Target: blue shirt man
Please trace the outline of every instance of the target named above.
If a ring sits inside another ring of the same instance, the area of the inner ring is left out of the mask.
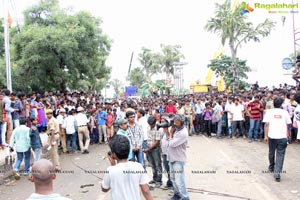
[[[98,125],[105,125],[107,120],[107,114],[104,110],[103,112],[101,107],[97,115],[97,117],[96,115]]]
[[[13,172],[13,176],[14,174],[16,180],[20,179],[19,170],[25,154],[25,167],[24,169],[25,173],[29,173],[30,163],[30,159],[31,153],[30,148],[31,146],[29,133],[30,135],[30,130],[31,129],[26,126],[25,125],[26,121],[21,119],[20,124],[22,125],[16,128],[15,128],[10,139],[10,141],[9,145],[11,149],[12,152],[14,143],[17,155],[17,160],[14,166]]]
[[[131,160],[133,157],[132,147],[131,140],[129,139],[127,131],[126,131],[128,127],[128,123],[126,119],[119,119],[118,122],[119,127],[120,127],[117,133],[117,134],[122,135],[123,135],[128,138],[128,139],[130,143],[130,149],[128,157],[128,160]]]

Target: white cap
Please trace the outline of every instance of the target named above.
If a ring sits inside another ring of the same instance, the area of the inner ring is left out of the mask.
[[[62,109],[59,109],[59,113],[60,112],[66,113],[66,110],[64,108],[60,108]]]
[[[84,111],[84,108],[82,107],[78,107],[77,109],[77,113],[78,112]]]

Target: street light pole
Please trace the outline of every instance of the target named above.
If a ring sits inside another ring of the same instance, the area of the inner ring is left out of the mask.
[[[9,37],[8,17],[8,4],[7,0],[4,0],[4,35],[5,47],[5,51],[6,69],[6,74],[7,90],[8,88],[11,92],[12,90],[11,73],[10,55]]]
[[[296,51],[296,45],[300,46],[297,42],[299,39],[300,41],[300,37],[298,38],[295,37],[297,36],[295,35],[300,34],[300,28],[297,28],[296,30],[295,25],[295,20],[294,16],[295,12],[293,7],[292,12],[292,18],[293,28],[293,32],[294,48],[294,62],[296,63],[297,52]],[[294,1],[292,0],[292,4],[294,4]]]

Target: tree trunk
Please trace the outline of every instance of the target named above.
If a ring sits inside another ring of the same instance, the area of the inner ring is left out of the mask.
[[[233,78],[234,82],[233,83],[233,94],[236,94],[238,91],[238,74],[237,69],[236,54],[237,53],[235,47],[234,49],[234,45],[232,44],[230,44],[231,53],[232,59],[232,64]]]

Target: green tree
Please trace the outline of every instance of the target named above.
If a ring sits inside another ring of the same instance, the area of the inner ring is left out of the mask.
[[[118,79],[114,79],[108,83],[110,83],[110,84],[114,89],[116,96],[119,97],[119,96],[124,90],[124,86],[122,82],[123,81],[121,81]]]
[[[166,91],[168,87],[165,80],[156,80],[155,83],[157,90],[158,92],[159,90],[162,96]]]
[[[150,81],[146,82],[141,85],[141,89],[144,91],[147,90],[150,94],[150,95],[154,94],[152,93],[157,90],[156,85],[154,82]]]
[[[134,68],[134,69],[130,71],[128,79],[130,82],[132,86],[136,86],[138,88],[142,86],[146,81],[146,77],[142,69],[138,67],[139,68]]]
[[[169,77],[169,75],[172,75],[174,79],[174,67],[176,64],[177,63],[181,62],[182,59],[184,59],[184,56],[180,51],[181,46],[179,45],[167,45],[161,44],[161,48],[162,52],[161,61],[163,67],[163,71],[165,72],[167,77]]]
[[[237,51],[243,43],[246,43],[252,40],[253,41],[258,42],[260,41],[259,36],[265,37],[269,35],[275,23],[267,19],[263,22],[254,27],[253,23],[249,22],[246,22],[247,15],[240,15],[241,6],[239,6],[234,10],[232,12],[231,5],[231,0],[227,0],[222,4],[216,3],[216,7],[215,16],[209,19],[205,27],[206,30],[210,32],[216,33],[221,36],[221,42],[223,46],[227,41],[231,51],[232,62],[230,67],[232,68],[233,78],[234,79],[233,92],[237,92],[238,84],[237,57]]]
[[[3,59],[5,50],[4,45],[4,32],[3,21],[1,18],[0,23],[0,59]]]
[[[232,65],[232,61],[231,57],[224,55],[223,55],[217,59],[215,59],[211,60],[209,66],[208,64],[208,68],[212,69],[215,73],[217,77],[222,76],[224,79],[226,86],[226,88],[233,85],[234,81],[234,79],[231,66]],[[238,85],[242,87],[238,89],[245,89],[243,88],[247,86],[247,83],[242,79],[247,79],[248,77],[246,73],[251,71],[250,67],[246,65],[247,60],[241,60],[238,58],[236,58],[237,71],[238,81]]]
[[[4,32],[3,21],[1,18],[0,23],[0,73],[1,71],[0,78],[0,90],[3,89],[6,84],[6,71],[4,57],[5,52],[4,43]]]
[[[6,72],[4,59],[0,57],[0,72],[1,70],[0,79],[0,90],[4,89],[4,87],[6,84]]]
[[[150,81],[153,75],[161,72],[161,61],[160,63],[161,55],[158,53],[156,53],[149,49],[145,47],[142,47],[141,53],[139,55],[138,59],[147,78],[147,81]]]
[[[111,68],[106,66],[105,62],[108,56],[110,50],[111,42],[107,36],[103,34],[100,27],[101,23],[101,19],[93,17],[90,13],[81,11],[72,15],[67,14],[64,10],[60,9],[57,0],[41,0],[39,4],[30,8],[24,12],[25,16],[25,23],[21,33],[13,35],[14,61],[20,69],[18,76],[13,79],[21,81],[23,86],[30,85],[32,88],[37,86],[41,89],[53,89],[58,87],[64,91],[67,87],[71,89],[76,89],[82,85],[86,88],[93,89],[93,84],[104,78],[108,80]]]

